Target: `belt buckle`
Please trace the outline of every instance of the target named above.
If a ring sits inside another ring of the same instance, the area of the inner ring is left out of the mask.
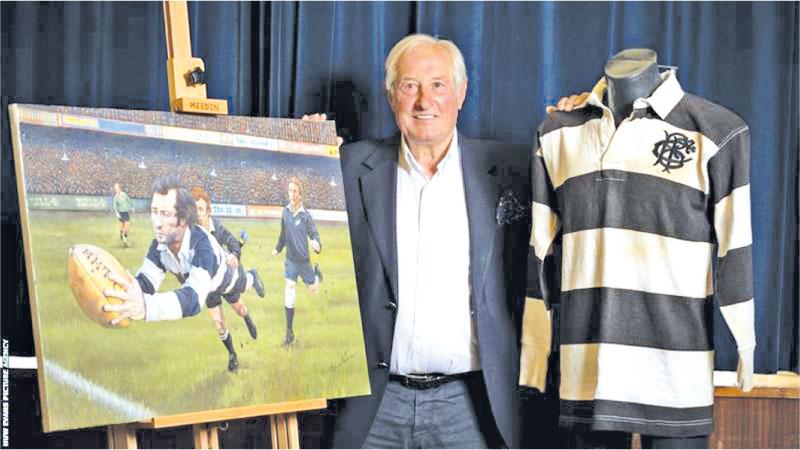
[[[446,379],[448,377],[445,375],[436,375],[432,374],[416,375],[410,375],[406,377],[410,382],[411,387],[414,387],[418,389],[427,389],[434,388],[442,384],[442,380]]]

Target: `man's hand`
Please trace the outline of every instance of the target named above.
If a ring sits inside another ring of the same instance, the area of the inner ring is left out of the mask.
[[[103,306],[103,310],[107,312],[117,312],[121,313],[111,321],[111,325],[116,325],[120,322],[126,319],[137,320],[143,320],[145,317],[145,308],[144,297],[138,282],[131,275],[132,282],[129,282],[111,273],[108,279],[123,287],[123,291],[111,289],[104,290],[104,295],[108,297],[113,297],[122,300],[123,304],[107,304]]]
[[[314,114],[306,114],[302,116],[302,120],[311,121],[323,121],[327,120],[327,115],[324,113],[316,113]],[[341,147],[343,143],[343,138],[337,135],[337,146]]]
[[[312,248],[316,253],[320,253],[321,249],[320,243],[316,240],[310,240]]]
[[[234,269],[235,269],[239,266],[239,261],[235,254],[229,254],[227,257],[226,262],[228,266]]]
[[[274,249],[272,251],[272,256],[277,256],[279,254],[278,250]]]
[[[572,95],[568,97],[562,97],[555,106],[550,105],[546,107],[547,115],[555,111],[571,111],[574,109],[578,109],[583,107],[588,99],[590,92],[584,92],[578,95]]]

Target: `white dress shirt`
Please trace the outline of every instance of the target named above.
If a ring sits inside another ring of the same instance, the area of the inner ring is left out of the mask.
[[[398,306],[391,362],[391,373],[400,374],[438,373],[453,374],[479,369],[477,339],[470,303],[470,283],[469,228],[459,148],[455,132],[449,148],[432,177],[428,178],[403,139],[399,150],[397,176],[397,206]]]

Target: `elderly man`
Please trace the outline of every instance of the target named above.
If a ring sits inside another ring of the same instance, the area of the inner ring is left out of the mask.
[[[518,447],[518,421],[519,331],[524,293],[524,270],[531,216],[524,205],[530,205],[530,147],[467,139],[456,130],[457,117],[466,97],[468,83],[462,54],[453,43],[420,34],[406,37],[396,44],[386,59],[385,90],[401,135],[386,141],[364,141],[343,147],[341,160],[372,395],[342,401],[333,444],[340,447]]]

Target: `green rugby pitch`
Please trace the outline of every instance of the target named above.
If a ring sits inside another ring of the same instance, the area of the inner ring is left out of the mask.
[[[318,256],[312,252],[312,263],[318,263],[325,278],[318,295],[312,295],[299,281],[294,322],[295,344],[287,349],[281,346],[285,328],[283,297],[283,269],[285,252],[274,258],[271,254],[280,231],[279,221],[264,219],[223,219],[223,225],[236,235],[246,229],[250,237],[241,254],[245,269],[257,268],[266,288],[266,298],[261,299],[251,290],[242,296],[258,328],[258,340],[251,339],[243,321],[224,300],[222,308],[241,364],[237,373],[227,371],[227,353],[205,308],[196,316],[175,321],[150,323],[136,322],[126,329],[104,329],[84,315],[72,296],[67,277],[67,256],[70,245],[81,243],[94,244],[112,253],[133,275],[139,269],[153,236],[148,214],[133,214],[128,249],[121,246],[113,213],[31,211],[29,219],[35,276],[38,327],[41,341],[36,350],[65,371],[45,370],[44,411],[51,431],[144,420],[124,406],[132,404],[160,416],[198,411],[317,398],[335,398],[369,394],[369,389],[348,229],[345,224],[317,223],[324,249]],[[176,278],[168,274],[160,291],[178,288]],[[65,382],[63,372],[76,376]]]

